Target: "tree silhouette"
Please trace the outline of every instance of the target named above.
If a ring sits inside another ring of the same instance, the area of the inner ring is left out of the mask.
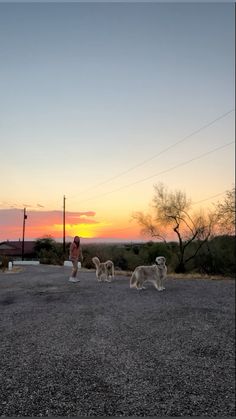
[[[175,271],[183,274],[186,270],[185,264],[195,257],[201,248],[208,240],[211,237],[216,220],[214,214],[209,212],[206,216],[203,212],[199,212],[192,215],[191,208],[191,201],[187,198],[185,193],[180,190],[172,191],[168,191],[167,187],[160,183],[154,186],[154,191],[153,205],[154,215],[148,214],[146,215],[140,212],[135,213],[134,217],[143,228],[142,232],[147,234],[152,237],[158,238],[167,244],[168,229],[173,231],[177,238],[178,242],[178,264]],[[192,251],[190,252],[190,245],[195,241],[195,246],[191,247]]]
[[[235,235],[235,217],[236,213],[235,206],[235,188],[231,188],[233,189],[231,190],[226,191],[226,195],[223,202],[219,202],[215,205],[218,224],[220,233],[224,234]]]

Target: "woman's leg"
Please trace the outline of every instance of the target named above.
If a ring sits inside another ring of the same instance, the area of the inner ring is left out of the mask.
[[[75,278],[77,274],[78,268],[78,260],[74,260],[72,261],[73,267],[71,277]]]

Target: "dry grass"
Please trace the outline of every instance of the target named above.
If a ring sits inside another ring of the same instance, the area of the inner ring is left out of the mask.
[[[209,275],[197,273],[178,274],[174,273],[169,273],[166,278],[179,280],[186,279],[186,280],[191,279],[199,279],[223,280],[229,279],[233,280],[235,279],[234,277],[219,275]],[[132,275],[133,271],[128,271],[116,270],[115,272],[115,276],[126,276],[130,277]]]
[[[0,274],[2,273],[7,274],[11,274],[18,273],[24,270],[22,269],[24,268],[17,266],[13,267],[15,266],[13,266],[12,270],[4,269],[6,270],[1,269],[3,270],[0,270]]]
[[[170,273],[167,277],[167,278],[176,279],[182,279],[180,280],[187,279],[205,279],[218,280],[235,279],[234,277],[219,275],[210,275],[195,273],[182,274]]]

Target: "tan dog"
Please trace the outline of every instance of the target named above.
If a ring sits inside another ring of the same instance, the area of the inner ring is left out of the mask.
[[[92,261],[96,267],[96,276],[98,281],[102,281],[102,280],[110,282],[112,277],[113,279],[114,277],[114,265],[112,261],[110,260],[105,261],[107,262],[101,263],[98,257],[94,257],[93,256]]]
[[[156,264],[151,266],[138,266],[134,271],[131,277],[130,282],[130,288],[144,289],[146,288],[142,285],[147,281],[151,282],[158,291],[161,291],[165,289],[164,285],[164,281],[166,278],[167,270],[166,263],[165,265],[166,260],[164,256],[160,256],[156,258]]]

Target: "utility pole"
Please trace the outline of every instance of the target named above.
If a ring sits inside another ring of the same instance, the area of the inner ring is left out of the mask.
[[[65,202],[66,198],[64,194],[63,201],[63,252],[65,255]]]
[[[24,208],[23,219],[23,232],[22,247],[22,262],[24,259],[24,247],[25,231],[25,221],[27,218],[26,212],[26,208]]]

